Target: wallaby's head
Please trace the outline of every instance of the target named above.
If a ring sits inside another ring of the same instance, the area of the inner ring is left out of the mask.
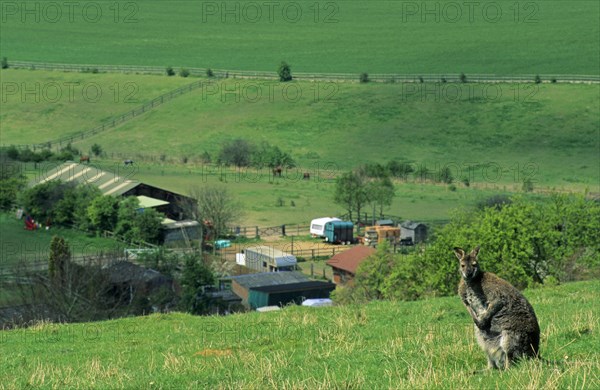
[[[477,246],[468,254],[461,248],[455,247],[454,252],[460,263],[460,270],[462,278],[466,281],[472,280],[479,276],[480,272],[478,261],[477,257],[479,252],[479,246]]]

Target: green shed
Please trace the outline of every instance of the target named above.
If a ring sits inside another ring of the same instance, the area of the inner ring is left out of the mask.
[[[248,303],[251,308],[254,309],[266,306],[283,306],[290,303],[299,304],[306,299],[325,298],[329,298],[331,292],[335,289],[336,285],[332,283],[320,281],[307,281],[296,283],[265,286],[250,288],[248,298]]]

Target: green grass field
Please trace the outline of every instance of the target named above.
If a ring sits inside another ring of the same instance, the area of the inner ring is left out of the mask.
[[[140,75],[110,74],[89,74],[19,70],[0,71],[2,90],[0,120],[2,124],[0,143],[4,145],[13,144],[27,144],[50,141],[58,138],[77,134],[95,127],[114,116],[128,112],[148,101],[180,86],[190,81],[179,77],[168,77]]]
[[[184,156],[195,162],[205,150],[216,156],[223,142],[239,137],[257,142],[266,141],[290,152],[304,171],[347,170],[363,162],[384,162],[394,158],[436,171],[448,165],[456,178],[469,176],[474,183],[519,183],[528,178],[543,186],[573,186],[598,192],[598,132],[600,95],[596,86],[581,85],[525,84],[407,84],[365,85],[342,83],[317,83],[299,82],[291,84],[233,80],[213,83],[207,80],[205,87],[191,92],[119,127],[75,143],[85,154],[93,143],[99,143],[109,155],[157,162],[162,154],[167,161],[179,162]],[[86,129],[131,108],[131,104],[115,103],[108,94],[104,102],[95,104],[81,99],[69,104],[47,101],[21,103],[18,97],[10,95],[2,113],[2,143],[42,142]],[[140,101],[147,100],[164,91],[181,85],[183,79],[154,76],[124,75],[87,75],[69,73],[7,70],[1,73],[2,78],[18,84],[59,80],[63,83],[82,82],[87,78],[108,90],[114,84],[134,83],[139,86]]]
[[[43,387],[128,388],[242,388],[246,389],[397,388],[455,389],[459,388],[592,389],[600,387],[600,357],[598,352],[600,321],[597,299],[600,289],[596,281],[566,284],[558,287],[524,291],[537,313],[542,333],[540,352],[544,358],[558,363],[527,361],[505,372],[489,371],[472,374],[486,367],[485,356],[474,340],[471,321],[458,296],[415,302],[373,302],[368,305],[326,308],[287,307],[282,312],[242,314],[225,317],[195,317],[183,314],[155,315],[95,323],[65,325],[42,323],[27,329],[0,332],[0,374],[5,388]]]
[[[559,74],[598,74],[598,48],[600,44],[600,5],[593,1],[554,1],[477,3],[472,10],[464,2],[442,1],[409,2],[389,1],[275,2],[272,11],[260,2],[210,2],[139,0],[131,2],[83,1],[71,7],[60,3],[25,1],[4,3],[0,35],[1,55],[14,60],[92,64],[128,64],[274,71],[281,60],[287,60],[295,71],[314,72],[424,73]]]
[[[310,181],[300,180],[297,175],[290,174],[289,179],[284,178],[270,181],[269,172],[265,171],[258,174],[252,173],[246,176],[228,173],[226,181],[221,181],[219,171],[213,168],[209,169],[151,164],[141,163],[132,177],[143,182],[184,194],[188,194],[190,189],[196,186],[225,186],[242,205],[243,214],[238,222],[242,225],[276,226],[284,223],[288,224],[299,223],[308,225],[313,218],[331,215],[343,215],[347,211],[333,202],[334,182],[330,177],[333,172],[321,172],[322,176],[318,177],[312,176]],[[405,183],[398,181],[396,185],[396,196],[391,207],[385,209],[385,213],[408,219],[425,221],[449,219],[450,210],[461,207],[471,207],[479,201],[499,193],[511,193],[513,189],[500,184],[486,184],[479,187],[466,188],[461,184],[457,184],[457,191],[451,191],[447,185],[424,184],[411,182]],[[372,214],[372,209],[368,207],[363,211]],[[278,206],[280,197],[283,201],[283,206]]]
[[[52,236],[56,235],[61,236],[66,239],[70,246],[72,255],[77,257],[86,256],[93,256],[97,255],[101,252],[110,252],[121,249],[123,245],[113,239],[105,238],[91,237],[82,232],[70,229],[56,227],[52,227],[48,230],[42,229],[31,231],[25,230],[23,221],[15,219],[14,214],[0,213],[0,232],[2,252],[0,254],[0,267],[5,267],[17,264],[21,260],[33,261],[40,262],[48,260],[49,248]]]

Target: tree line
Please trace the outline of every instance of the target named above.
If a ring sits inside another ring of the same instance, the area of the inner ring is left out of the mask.
[[[600,202],[580,196],[554,195],[548,200],[536,201],[517,196],[498,202],[482,203],[482,207],[455,211],[450,223],[437,231],[431,243],[410,254],[391,254],[386,244],[380,245],[374,255],[363,262],[358,268],[353,286],[339,288],[334,295],[338,302],[362,302],[373,299],[389,299],[410,300],[455,294],[459,278],[457,262],[452,252],[453,247],[470,247],[481,246],[479,257],[485,270],[495,273],[520,288],[550,285],[569,281],[600,277]]]
[[[45,225],[53,225],[76,228],[94,233],[100,233],[104,231],[111,231],[128,242],[135,241],[142,241],[152,243],[160,243],[162,238],[161,223],[163,216],[155,210],[150,208],[141,209],[138,198],[134,197],[115,198],[109,195],[103,195],[99,189],[92,185],[78,185],[74,183],[65,183],[58,180],[52,180],[24,190],[18,194],[18,203],[23,209],[25,214]]]

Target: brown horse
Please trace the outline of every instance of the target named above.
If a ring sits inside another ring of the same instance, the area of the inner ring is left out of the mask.
[[[277,166],[272,169],[273,177],[281,177],[282,175],[282,168],[281,166]]]
[[[310,180],[310,173],[308,172],[304,172],[303,175],[303,180]]]
[[[90,162],[90,157],[88,156],[80,156],[80,163],[84,163],[84,162],[89,164]]]

